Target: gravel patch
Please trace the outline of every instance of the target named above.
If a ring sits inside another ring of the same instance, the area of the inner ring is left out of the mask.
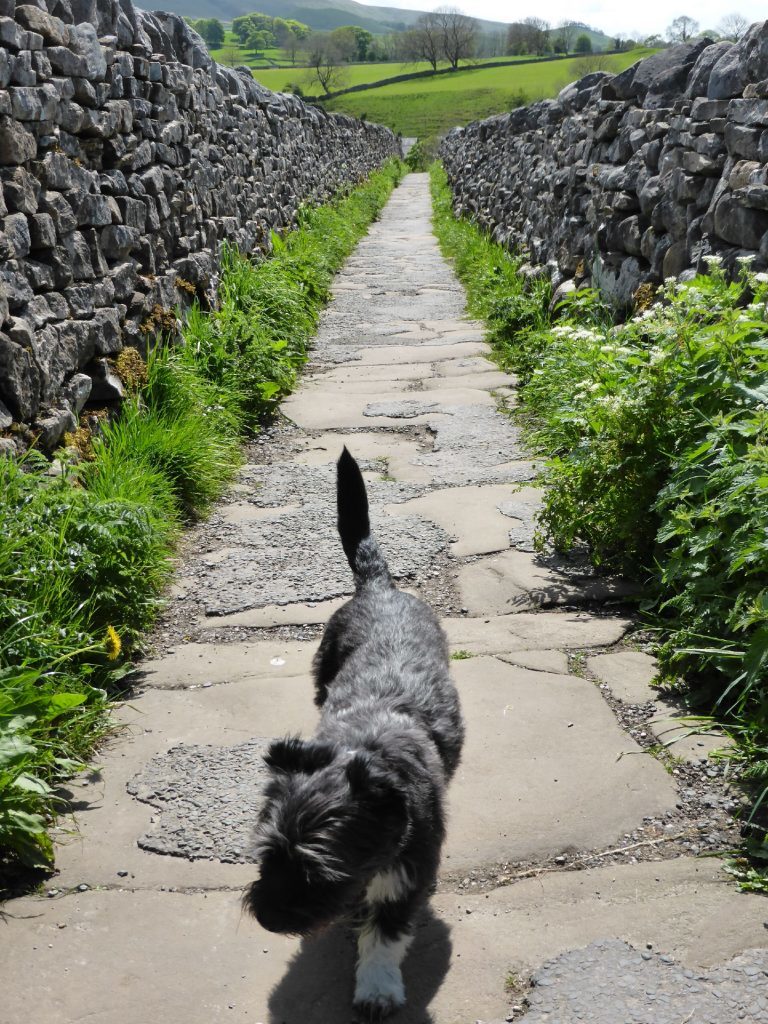
[[[238,547],[231,548],[213,565],[197,565],[197,573],[205,576],[205,590],[201,598],[206,615],[222,615],[273,604],[324,600],[352,593],[352,576],[339,544],[334,511],[326,503],[305,502],[301,510],[248,525],[248,530],[240,530]],[[449,545],[448,535],[435,524],[416,516],[393,519],[380,519],[376,524],[376,532],[395,580],[412,581],[432,571],[436,556]]]
[[[308,466],[298,464],[274,463],[270,464],[244,466],[239,477],[241,484],[254,488],[252,493],[241,492],[238,496],[258,507],[276,507],[309,500],[314,504],[320,505],[324,504],[330,509],[336,509],[336,465]],[[373,519],[376,515],[375,506],[406,501],[423,494],[428,487],[386,480],[367,480],[366,485]],[[362,460],[358,462],[364,471],[382,472],[384,467],[383,461]]]
[[[672,957],[647,949],[640,951],[619,940],[608,939],[592,943],[583,949],[570,951],[544,964],[533,976],[531,989],[527,997],[528,1010],[519,1018],[526,1024],[575,1024],[580,1021],[596,1024],[733,1024],[739,1020],[755,1024],[768,1024],[768,951],[753,950],[709,971],[691,970],[676,964]]]
[[[249,853],[253,831],[261,803],[261,792],[269,773],[262,760],[271,740],[257,738],[231,747],[179,745],[154,758],[127,785],[127,791],[139,800],[158,809],[159,814],[153,818],[154,828],[137,839],[139,847],[153,853],[183,857],[192,860],[205,859],[233,863],[254,862]]]

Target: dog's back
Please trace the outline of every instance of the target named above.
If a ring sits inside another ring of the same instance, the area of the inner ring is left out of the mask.
[[[365,483],[357,463],[345,447],[338,462],[337,491],[338,525],[342,545],[355,577],[356,595],[329,620],[315,661],[316,703],[335,716],[343,708],[347,716],[357,713],[363,722],[369,708],[379,716],[385,707],[394,715],[411,717],[429,732],[439,752],[447,778],[452,775],[458,763],[464,734],[456,692],[450,677],[447,641],[434,613],[425,602],[396,588],[376,539],[371,535]]]

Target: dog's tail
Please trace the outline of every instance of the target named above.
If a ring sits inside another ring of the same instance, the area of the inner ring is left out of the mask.
[[[390,576],[387,564],[375,539],[371,536],[366,487],[360,468],[345,446],[337,463],[337,493],[338,529],[345,554],[358,582],[362,583],[379,578],[389,580]]]

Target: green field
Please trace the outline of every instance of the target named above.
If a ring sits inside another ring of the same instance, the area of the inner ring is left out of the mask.
[[[286,59],[284,50],[277,48],[267,48],[260,52],[259,56],[255,56],[254,52],[243,47],[232,32],[226,30],[224,44],[221,48],[210,50],[211,57],[220,64],[227,66],[237,66],[244,65],[256,70],[268,68],[292,67],[290,60]],[[297,64],[306,59],[305,54],[300,52],[297,55]]]
[[[467,68],[454,74],[400,83],[343,96],[328,102],[327,108],[385,124],[404,135],[422,137],[444,131],[451,127],[506,111],[522,103],[555,96],[563,86],[584,74],[582,57],[562,61],[550,61],[516,67],[505,67],[482,69]],[[618,72],[656,51],[639,48],[632,51],[602,58],[607,70]]]
[[[431,70],[431,66],[426,61],[406,63],[390,62],[351,64],[344,68],[344,88],[367,83],[371,83],[405,74]],[[296,66],[277,69],[255,69],[255,77],[262,84],[274,91],[283,91],[292,83],[299,83],[309,95],[321,94],[321,88],[311,79],[309,69]],[[530,57],[489,58],[485,63],[496,63],[500,61],[521,60],[530,60]],[[439,68],[448,68],[448,63],[440,63]]]

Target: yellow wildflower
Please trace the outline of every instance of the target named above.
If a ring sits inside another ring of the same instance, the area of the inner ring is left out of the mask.
[[[119,635],[112,625],[107,626],[107,632],[105,640],[105,645],[107,652],[107,657],[111,662],[117,659],[121,650],[121,641]]]

